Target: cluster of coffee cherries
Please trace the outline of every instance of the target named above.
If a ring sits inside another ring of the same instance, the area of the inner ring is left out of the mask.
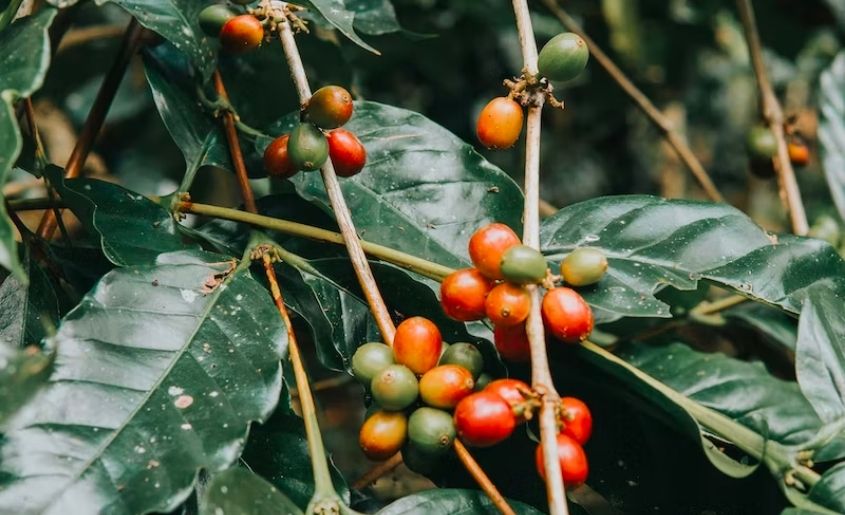
[[[479,141],[488,148],[501,149],[512,147],[519,138],[524,121],[523,106],[515,97],[529,98],[524,94],[525,80],[513,83],[507,80],[506,84],[512,84],[511,95],[494,98],[481,111],[477,121],[476,130]],[[577,34],[566,32],[554,37],[543,47],[538,56],[538,71],[543,78],[554,81],[569,81],[578,76],[585,68],[590,55],[585,41]],[[554,100],[550,95],[548,100]]]
[[[455,271],[444,279],[441,285],[441,304],[448,317],[461,321],[489,319],[494,327],[494,341],[498,351],[506,359],[513,361],[527,361],[530,355],[525,323],[531,308],[531,295],[525,286],[529,284],[542,284],[547,290],[542,301],[541,309],[546,331],[564,342],[576,343],[583,340],[591,333],[594,323],[592,310],[580,294],[570,287],[554,285],[561,280],[568,286],[581,287],[597,283],[607,271],[608,263],[604,253],[593,247],[580,247],[566,256],[561,263],[559,276],[551,274],[544,256],[537,250],[522,244],[515,232],[503,223],[492,223],[477,230],[469,240],[469,255],[475,267]]]
[[[284,134],[277,137],[266,147],[263,157],[265,168],[270,176],[281,178],[288,178],[300,171],[312,171],[320,169],[330,157],[336,174],[341,177],[350,177],[359,173],[365,167],[367,156],[364,146],[354,133],[341,127],[351,118],[353,111],[353,103],[351,95],[346,89],[335,85],[329,85],[321,88],[314,93],[303,108],[300,121],[289,134]]]
[[[752,174],[760,178],[767,179],[775,178],[776,174],[772,159],[777,153],[778,144],[775,136],[768,126],[762,124],[758,124],[751,127],[747,133],[746,144],[749,156],[749,168]],[[792,164],[797,167],[802,167],[808,164],[811,156],[809,147],[801,134],[789,125],[785,125],[784,130],[787,143],[788,156]]]
[[[444,343],[441,334],[434,322],[422,317],[410,317],[397,326],[392,348],[377,342],[367,343],[359,347],[352,359],[353,375],[369,390],[373,404],[359,432],[359,444],[366,456],[374,460],[384,460],[401,451],[404,463],[412,470],[424,474],[431,473],[458,437],[466,445],[477,447],[493,446],[508,438],[518,425],[529,420],[540,403],[538,396],[527,384],[516,379],[493,379],[484,371],[484,361],[481,353],[473,343]],[[592,417],[586,405],[577,398],[562,398],[559,410],[562,431],[558,437],[559,451],[564,481],[573,485],[582,483],[587,477],[587,459],[582,447],[592,432]],[[537,471],[543,478],[542,452],[538,447]]]
[[[203,31],[210,36],[218,38],[223,49],[228,52],[237,54],[257,49],[262,43],[265,37],[264,23],[251,13],[240,13],[235,6],[219,3],[207,6],[199,13],[199,24]],[[230,0],[234,4],[241,6],[249,4],[254,0]]]

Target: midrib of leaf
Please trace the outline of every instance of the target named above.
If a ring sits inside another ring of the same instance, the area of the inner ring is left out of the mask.
[[[53,502],[61,499],[61,494],[71,486],[77,483],[81,478],[102,456],[124,429],[130,425],[142,408],[146,406],[154,392],[158,391],[164,381],[170,374],[175,366],[193,342],[200,328],[209,317],[210,312],[214,308],[219,297],[225,289],[224,286],[230,282],[244,267],[244,263],[250,263],[245,261],[230,272],[225,281],[217,285],[214,292],[205,309],[198,315],[193,316],[201,321],[195,327],[190,336],[186,338],[186,342],[175,354],[174,358],[153,385],[143,396],[142,400],[130,414],[126,417],[125,422],[113,430],[111,435],[99,446],[93,456],[58,490],[53,494],[52,501],[45,506],[53,506]],[[208,263],[207,265],[212,266],[218,263]],[[111,479],[110,473],[105,475]]]

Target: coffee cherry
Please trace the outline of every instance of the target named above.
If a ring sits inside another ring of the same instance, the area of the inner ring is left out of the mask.
[[[474,344],[460,342],[451,345],[441,356],[439,362],[440,365],[452,364],[457,365],[466,369],[472,374],[473,379],[477,379],[481,375],[484,364],[482,354]]]
[[[402,410],[415,402],[419,394],[418,382],[412,371],[402,365],[391,365],[375,375],[371,383],[371,390],[373,398],[383,409],[391,411]]]
[[[544,256],[537,250],[525,245],[517,245],[508,249],[503,255],[500,266],[501,272],[505,279],[510,282],[520,284],[541,283],[546,276],[547,268],[547,264]]]
[[[288,147],[289,135],[285,134],[274,139],[267,147],[263,155],[264,166],[270,176],[281,178],[288,178],[296,174],[297,171],[291,162],[288,155]]]
[[[481,391],[493,381],[493,379],[491,375],[487,373],[481,373],[475,382],[474,392],[478,392]]]
[[[400,450],[405,442],[408,428],[408,420],[403,412],[377,411],[367,418],[359,431],[359,445],[367,457],[373,460],[384,460],[390,457]]]
[[[493,288],[493,283],[475,268],[468,268],[455,271],[447,276],[440,285],[441,304],[446,315],[455,320],[462,321],[481,320],[485,315],[484,302],[488,293]]]
[[[351,118],[353,110],[353,102],[351,94],[345,89],[339,86],[332,85],[323,87],[317,90],[308,101],[305,111],[307,119],[312,123],[323,129],[334,129],[342,126]]]
[[[496,326],[512,326],[524,322],[528,316],[531,306],[531,297],[528,291],[524,287],[508,283],[501,283],[492,289],[485,302],[486,313],[491,322]]]
[[[800,140],[794,140],[789,142],[787,147],[790,160],[793,165],[800,167],[806,166],[809,162],[810,158],[810,152],[808,146]]]
[[[301,123],[292,130],[289,138],[287,150],[289,159],[294,168],[307,171],[317,170],[324,164],[328,157],[328,144],[325,136],[318,128],[309,123]]]
[[[457,365],[445,364],[431,369],[422,376],[419,383],[420,397],[424,403],[435,408],[448,409],[454,408],[461,399],[472,393],[474,385],[472,374],[466,369]]]
[[[389,366],[394,364],[394,357],[392,349],[383,343],[375,342],[371,342],[360,346],[353,355],[351,363],[353,374],[357,380],[366,386],[369,387],[374,377],[380,372]]]
[[[590,247],[582,247],[576,249],[571,253],[565,257],[561,264],[561,274],[565,282],[570,285],[578,287],[590,285],[599,282],[605,273],[608,267],[608,261],[605,255],[601,250]]]
[[[417,447],[412,441],[408,441],[401,451],[404,465],[410,470],[418,474],[427,475],[433,474],[441,463],[441,455],[427,452]]]
[[[590,410],[584,402],[574,397],[562,397],[560,403],[564,427],[562,432],[576,440],[579,444],[584,445],[590,438],[592,431],[592,416]]]
[[[501,263],[504,253],[512,247],[520,244],[520,239],[512,229],[506,225],[499,223],[491,223],[479,229],[471,236],[468,247],[470,258],[477,269],[486,277],[499,280],[504,279],[501,270]]]
[[[508,327],[500,326],[494,327],[494,343],[500,355],[506,360],[514,362],[526,362],[530,360],[530,346],[527,335],[525,324],[523,323]]]
[[[412,317],[405,320],[397,326],[393,346],[396,362],[405,365],[416,374],[423,374],[437,365],[441,354],[442,338],[437,326],[428,319],[421,317]]]
[[[749,131],[747,135],[747,146],[752,158],[756,157],[763,159],[771,158],[777,153],[777,142],[773,133],[767,126],[761,125],[754,125]]]
[[[328,133],[327,137],[329,149],[329,155],[333,164],[336,174],[341,177],[350,177],[359,173],[365,165],[367,156],[365,148],[355,134],[345,129],[339,128]]]
[[[477,136],[480,142],[487,148],[500,149],[509,148],[515,144],[521,133],[524,117],[522,107],[519,103],[507,97],[497,97],[492,100],[482,109],[477,122]]]
[[[496,393],[483,391],[469,395],[459,402],[455,409],[454,419],[458,434],[463,442],[470,446],[481,447],[488,447],[496,444],[506,439],[512,434],[516,424],[516,418],[510,405]]]
[[[408,430],[408,438],[414,447],[427,454],[434,455],[442,455],[452,447],[456,434],[456,429],[451,415],[444,411],[427,407],[421,407],[412,413],[409,419]]]
[[[223,4],[212,4],[201,10],[198,16],[198,21],[201,29],[209,36],[218,37],[223,26],[230,20],[235,17],[236,14]]]
[[[576,34],[567,32],[558,35],[551,39],[541,50],[538,56],[538,67],[540,74],[554,81],[567,81],[573,79],[584,70],[589,58],[589,50],[585,41]]]
[[[576,343],[586,339],[593,329],[594,321],[591,308],[579,294],[570,288],[560,287],[548,291],[542,301],[542,313],[546,328],[550,332],[557,338],[565,342]]]
[[[491,382],[484,390],[490,392],[497,394],[509,403],[515,412],[519,412],[522,406],[525,402],[525,398],[521,392],[524,391],[530,391],[530,387],[524,382],[516,379],[508,378],[504,379],[498,379]],[[517,423],[522,423],[528,420],[523,412],[517,418]]]
[[[558,456],[560,464],[563,481],[567,487],[576,487],[583,483],[588,478],[588,463],[586,454],[580,444],[570,437],[564,434],[557,435],[557,442]],[[542,446],[538,445],[535,452],[535,464],[539,475],[545,480],[545,467],[543,457]]]
[[[228,52],[233,53],[241,53],[256,49],[261,45],[264,35],[264,29],[262,24],[258,19],[251,15],[246,14],[236,16],[228,20],[223,26],[220,31],[219,36],[222,48]]]

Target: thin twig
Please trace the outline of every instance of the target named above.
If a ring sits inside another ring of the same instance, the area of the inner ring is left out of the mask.
[[[740,295],[731,295],[712,302],[703,302],[691,309],[689,314],[698,315],[713,315],[720,312],[751,300],[750,298]]]
[[[124,27],[113,24],[105,24],[101,25],[96,25],[73,29],[67,33],[57,48],[56,52],[59,53],[75,46],[101,39],[110,39],[120,37],[124,32]]]
[[[506,500],[486,475],[484,471],[471,455],[468,450],[459,439],[455,439],[454,444],[455,451],[464,466],[472,476],[478,483],[482,490],[491,500],[499,511],[504,515],[515,515],[514,511],[508,504]]]
[[[715,202],[723,202],[723,198],[706,170],[692,151],[682,136],[678,132],[671,122],[625,74],[601,48],[591,39],[571,16],[559,5],[559,0],[542,0],[544,4],[561,23],[568,30],[579,35],[587,44],[591,55],[634,102],[659,130],[678,155],[708,197]]]
[[[35,118],[34,108],[30,97],[28,97],[23,100],[24,106],[24,112],[30,132],[35,148],[35,157],[39,173],[42,172],[49,162],[40,134]]]
[[[258,212],[252,188],[250,187],[249,180],[242,153],[235,123],[234,113],[225,110],[222,115],[226,137],[233,165],[235,169],[235,173],[240,189],[246,210],[251,213],[256,213]],[[217,94],[223,101],[228,102],[229,98],[219,70],[215,70],[213,77],[214,86]]]
[[[131,59],[140,45],[144,30],[134,17],[128,25],[118,53],[102,84],[92,107],[86,119],[79,137],[65,168],[65,178],[74,178],[80,176],[82,169],[100,130]],[[37,233],[41,238],[48,239],[52,238],[57,226],[57,215],[52,211],[46,211],[42,217]]]
[[[403,463],[403,459],[401,453],[398,452],[387,460],[376,464],[351,485],[351,489],[358,490],[364,489],[386,474],[389,473]]]
[[[388,345],[392,345],[395,329],[389,312],[381,296],[361,245],[332,164],[329,158],[321,169],[322,178],[353,267],[367,302],[384,340]],[[279,24],[279,33],[286,60],[289,66],[292,77],[301,102],[304,105],[312,95],[295,39],[289,21]]]
[[[809,229],[806,215],[790,158],[784,130],[784,117],[782,108],[768,77],[763,58],[762,48],[751,0],[737,0],[737,6],[744,29],[752,65],[757,81],[760,96],[761,114],[775,137],[777,144],[777,153],[773,159],[774,167],[777,173],[780,196],[781,200],[789,214],[792,230],[795,234],[806,235]]]
[[[529,342],[532,368],[532,386],[541,395],[540,428],[542,453],[546,476],[547,501],[551,515],[565,515],[569,513],[558,455],[557,442],[558,427],[556,415],[560,397],[554,387],[546,352],[545,332],[541,312],[541,293],[538,286],[533,285],[529,287],[532,301],[531,309],[525,326]],[[542,96],[537,94],[535,100],[528,109],[526,133],[525,191],[523,244],[539,250],[539,173],[540,151]],[[530,75],[537,75],[537,50],[527,0],[512,0],[524,64],[523,73]]]

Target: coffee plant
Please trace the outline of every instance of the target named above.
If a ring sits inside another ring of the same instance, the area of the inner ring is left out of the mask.
[[[845,240],[841,235],[845,211],[845,6],[840,0],[753,1],[367,0],[0,0],[0,282],[0,514],[135,514],[540,513],[845,514]]]

